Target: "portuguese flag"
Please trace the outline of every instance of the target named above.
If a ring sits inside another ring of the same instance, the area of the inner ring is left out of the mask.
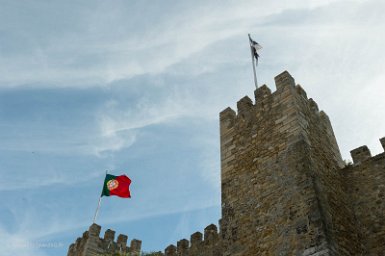
[[[107,173],[104,183],[102,194],[101,196],[112,196],[114,195],[120,197],[126,198],[130,198],[130,192],[129,187],[131,183],[131,180],[125,175],[116,176],[108,174]]]

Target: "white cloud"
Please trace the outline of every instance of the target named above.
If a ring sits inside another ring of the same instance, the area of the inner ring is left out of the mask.
[[[113,96],[97,111],[94,122],[85,129],[58,127],[45,127],[55,132],[50,138],[43,131],[23,137],[24,132],[13,136],[11,130],[18,130],[15,126],[5,129],[8,139],[2,139],[0,149],[10,151],[32,151],[62,155],[97,156],[112,166],[116,163],[108,157],[139,142],[141,131],[156,125],[172,125],[184,118],[212,122],[223,107],[234,104],[245,92],[252,94],[252,77],[238,71],[249,63],[246,32],[251,32],[256,40],[262,40],[264,47],[258,72],[261,83],[270,80],[284,69],[288,69],[297,80],[330,116],[343,154],[354,147],[369,143],[384,135],[384,81],[385,54],[382,48],[385,43],[383,35],[384,28],[383,15],[378,15],[382,1],[272,1],[263,4],[252,1],[240,1],[224,4],[213,2],[203,4],[185,3],[195,5],[167,12],[166,17],[144,20],[140,12],[134,19],[121,8],[122,1],[115,4],[99,1],[95,8],[81,13],[83,23],[69,32],[56,34],[41,41],[31,32],[28,43],[29,50],[21,53],[0,52],[0,87],[17,86],[32,83],[36,86],[84,87],[109,84],[111,91],[116,89],[114,82],[121,80],[128,87],[138,87],[134,100],[123,95]],[[88,225],[88,220],[59,212],[41,226],[40,209],[23,208],[29,217],[19,220],[20,232],[13,233],[0,229],[0,246],[6,255],[44,255],[36,247],[18,248],[11,246]],[[113,219],[101,216],[104,224],[126,221],[181,211],[181,207],[186,211],[202,207],[219,206],[218,198],[206,198],[197,204],[196,200],[176,204],[172,194],[165,201],[134,207],[127,207]],[[71,176],[74,171],[60,171],[48,166],[37,171],[25,181],[13,180],[12,186],[5,186],[6,178],[0,186],[3,191],[29,189],[42,189],[53,184],[65,184],[82,183],[99,176],[96,172],[86,171],[74,181]],[[218,141],[205,138],[195,140],[189,138],[186,143],[198,145],[202,154],[198,172],[203,181],[219,191],[219,160]],[[134,81],[128,78],[150,74],[153,79],[148,87],[143,87],[140,79]],[[220,47],[232,41],[234,49]],[[39,129],[30,125],[20,131]],[[147,194],[153,194],[157,188],[148,188]],[[375,151],[379,151],[380,143],[376,141]],[[17,177],[11,170],[7,174]],[[149,199],[146,193],[143,200]],[[25,34],[15,39],[24,38]],[[228,74],[233,74],[230,80]]]
[[[274,1],[262,5],[251,1],[239,1],[235,4],[226,5],[205,3],[205,8],[194,9],[184,8],[174,12],[165,19],[159,22],[156,18],[150,19],[152,26],[147,28],[146,32],[136,31],[125,31],[124,24],[141,21],[143,17],[129,16],[118,7],[125,7],[123,2],[119,2],[114,5],[107,5],[101,1],[93,7],[92,12],[76,13],[83,16],[83,23],[76,28],[76,32],[59,34],[43,44],[32,38],[26,47],[32,49],[27,53],[22,55],[14,54],[2,56],[0,64],[0,86],[14,86],[39,83],[45,86],[86,86],[99,85],[143,74],[157,74],[164,71],[170,66],[188,59],[194,54],[229,37],[237,35],[245,36],[247,32],[253,28],[257,22],[274,13],[278,13],[288,8],[292,8],[299,4],[303,5],[303,1],[294,1],[290,4],[279,1]],[[307,8],[314,8],[325,4],[329,4],[333,1],[312,1]]]
[[[34,189],[44,189],[44,187],[52,186],[57,185],[72,185],[87,182],[97,177],[100,177],[100,173],[92,172],[82,172],[80,177],[77,177],[75,181],[73,178],[73,173],[64,173],[63,170],[58,170],[42,167],[42,169],[38,171],[28,170],[33,172],[33,176],[26,171],[22,174],[18,174],[12,173],[13,176],[12,179],[5,179],[5,177],[8,177],[11,173],[3,174],[3,178],[0,182],[0,191],[19,191]]]
[[[173,92],[166,96],[152,98],[143,97],[138,99],[136,103],[127,106],[124,102],[119,102],[116,100],[111,100],[107,102],[98,115],[99,125],[102,134],[106,139],[109,138],[122,139],[122,141],[116,145],[116,148],[111,150],[118,150],[132,144],[135,139],[129,134],[135,134],[141,129],[149,126],[169,123],[179,118],[186,117],[198,117],[202,118],[206,117],[205,109],[211,107],[199,105],[195,99],[189,97],[189,94],[186,95],[183,89],[174,88]],[[124,135],[128,133],[128,137]]]
[[[31,238],[20,233],[16,234],[12,234],[0,228],[0,235],[1,239],[0,240],[1,254],[5,256],[17,255],[22,256],[28,256],[32,255],[37,256],[45,256],[46,254],[42,252],[41,247],[46,246],[54,246],[47,243],[44,244],[32,241]]]

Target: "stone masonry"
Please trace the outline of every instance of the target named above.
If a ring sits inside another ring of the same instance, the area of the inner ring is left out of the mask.
[[[104,238],[99,238],[101,227],[95,223],[90,226],[88,231],[84,232],[82,237],[78,238],[75,243],[70,245],[67,256],[105,256],[110,255],[139,256],[141,249],[141,241],[135,239],[131,240],[130,248],[127,245],[128,236],[120,234],[118,237],[116,243],[114,240],[115,235],[115,231],[108,229],[105,231]]]
[[[385,255],[385,152],[372,157],[366,145],[350,151],[354,163],[349,165],[344,164],[328,116],[320,110],[314,100],[308,97],[300,85],[296,85],[292,76],[286,71],[275,77],[276,91],[272,93],[266,84],[255,90],[255,103],[247,96],[237,102],[237,113],[229,107],[220,113],[222,218],[219,222],[219,229],[211,223],[204,231],[204,236],[199,232],[192,234],[190,241],[183,239],[165,249],[164,256],[223,256],[290,255],[302,256],[363,255]],[[91,229],[69,249],[68,256],[93,255],[90,249],[107,252],[105,239],[91,238]],[[116,253],[120,245],[119,241],[113,243]],[[385,149],[385,137],[379,140]],[[130,247],[140,250],[140,242],[136,240],[139,245]],[[133,249],[124,246],[126,253]]]

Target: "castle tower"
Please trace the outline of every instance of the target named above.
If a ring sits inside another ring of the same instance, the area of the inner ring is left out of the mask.
[[[229,107],[220,113],[222,209],[221,231],[223,255],[239,256],[244,255],[361,255],[362,247],[354,221],[354,217],[348,197],[344,189],[343,177],[339,171],[343,164],[337,143],[328,117],[323,111],[319,111],[317,105],[312,99],[308,99],[306,93],[300,86],[295,84],[293,77],[286,71],[274,78],[277,89],[273,94],[265,84],[255,91],[255,105],[247,95],[237,103],[237,113]]]
[[[265,255],[328,256],[385,255],[385,152],[372,157],[367,146],[361,146],[351,151],[353,164],[344,165],[328,116],[320,110],[314,100],[308,99],[306,93],[294,80],[286,70],[275,78],[276,90],[273,94],[265,84],[255,91],[255,104],[247,96],[237,102],[237,113],[229,107],[220,113],[222,212],[219,229],[213,224],[206,226],[203,234],[199,232],[192,234],[190,240],[182,239],[174,245],[169,245],[161,255],[170,256],[248,256]],[[140,255],[141,241],[133,239],[127,247],[127,236],[121,234],[114,243],[115,231],[107,230],[103,238],[99,238],[101,227],[94,223],[69,249],[67,256],[116,255]],[[385,151],[385,137],[379,139]]]

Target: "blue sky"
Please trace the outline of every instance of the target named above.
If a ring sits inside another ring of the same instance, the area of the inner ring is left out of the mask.
[[[143,250],[163,250],[167,245],[203,229],[220,218],[220,170],[218,113],[228,106],[235,108],[236,102],[245,95],[252,97],[254,89],[247,32],[262,45],[260,64],[257,70],[259,83],[265,83],[274,91],[273,77],[287,69],[330,117],[344,159],[350,159],[349,150],[367,144],[374,155],[382,152],[378,138],[385,136],[385,33],[384,2],[379,0],[365,1],[316,0],[270,1],[85,1],[0,0],[0,191],[0,245],[3,255],[66,255],[67,247],[91,224],[106,169],[115,174],[126,173],[132,180],[132,199],[104,198],[97,223],[106,228],[143,240]]]

